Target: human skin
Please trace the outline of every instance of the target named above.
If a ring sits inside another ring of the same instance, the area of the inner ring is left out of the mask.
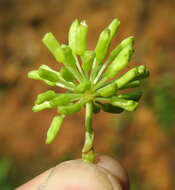
[[[23,185],[15,190],[40,190],[39,187],[42,184],[46,182],[46,186],[42,189],[45,190],[89,190],[129,190],[129,181],[128,176],[126,171],[120,163],[116,160],[108,156],[104,155],[97,155],[96,159],[94,164],[85,162],[80,159],[67,161],[60,164],[53,168],[52,168],[45,172],[41,174],[29,182]]]

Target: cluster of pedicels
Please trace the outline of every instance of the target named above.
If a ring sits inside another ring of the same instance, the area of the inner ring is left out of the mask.
[[[136,66],[125,73],[114,79],[115,76],[123,69],[127,66],[134,52],[133,43],[134,45],[134,37],[132,36],[125,39],[114,49],[112,51],[106,59],[106,57],[112,39],[117,32],[120,25],[119,19],[115,19],[100,34],[95,50],[87,50],[86,39],[88,30],[88,26],[84,20],[80,22],[76,19],[72,24],[69,30],[68,37],[68,45],[62,44],[61,46],[52,33],[47,33],[42,40],[43,42],[58,62],[63,64],[60,71],[56,71],[46,65],[41,65],[38,70],[33,70],[28,73],[28,77],[37,80],[41,80],[50,86],[57,86],[66,89],[66,93],[56,93],[52,90],[49,90],[38,95],[32,110],[36,112],[46,109],[57,108],[58,114],[53,119],[47,133],[46,143],[49,144],[54,140],[59,130],[65,116],[78,112],[85,106],[86,115],[85,116],[85,142],[82,151],[82,159],[86,161],[93,162],[95,158],[94,150],[93,149],[94,135],[92,127],[92,113],[98,114],[102,109],[104,112],[115,113],[120,113],[124,111],[133,111],[137,108],[139,100],[142,94],[140,90],[136,90],[124,93],[119,90],[138,87],[143,79],[149,76],[149,72],[144,65]]]

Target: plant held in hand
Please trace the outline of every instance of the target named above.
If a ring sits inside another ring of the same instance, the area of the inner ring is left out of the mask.
[[[58,110],[58,114],[53,119],[47,134],[46,143],[49,144],[54,140],[66,116],[80,111],[85,106],[85,142],[82,151],[82,160],[88,163],[94,163],[96,158],[93,147],[94,139],[94,134],[92,126],[92,117],[93,113],[97,114],[101,111],[118,114],[124,111],[133,111],[137,108],[139,100],[142,94],[140,90],[135,90],[125,93],[120,90],[139,87],[143,79],[149,76],[149,72],[144,65],[141,65],[131,69],[125,73],[118,76],[119,72],[128,65],[134,52],[134,37],[129,37],[122,41],[109,55],[105,61],[111,41],[119,29],[120,23],[117,19],[113,20],[108,27],[103,30],[100,35],[94,51],[87,49],[86,38],[88,30],[88,26],[84,20],[80,22],[76,19],[71,25],[68,36],[68,45],[62,44],[62,45],[57,41],[52,33],[47,33],[42,40],[43,42],[58,62],[62,63],[63,65],[60,71],[56,71],[46,65],[40,66],[38,70],[31,71],[28,73],[28,77],[36,80],[41,80],[50,86],[57,86],[66,89],[66,93],[55,93],[52,89],[40,94],[39,94],[33,107],[33,111],[36,112],[46,109],[56,108]]]

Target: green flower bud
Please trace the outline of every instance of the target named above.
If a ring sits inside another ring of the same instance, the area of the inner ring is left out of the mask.
[[[110,24],[108,27],[109,30],[110,28],[111,35],[110,39],[111,38],[110,40],[112,40],[113,36],[114,37],[118,30],[120,25],[120,21],[118,19],[114,19]]]
[[[60,73],[57,72],[53,70],[49,67],[47,65],[43,65],[39,67],[39,76],[42,78],[52,82],[59,82],[60,80]]]
[[[76,61],[72,53],[72,51],[70,47],[64,44],[62,45],[61,46],[62,50],[63,49],[65,56],[65,64],[64,62],[65,66],[73,68],[77,67],[76,66]]]
[[[109,103],[105,103],[103,104],[102,105],[102,110],[105,112],[117,114],[115,113],[122,113],[123,111],[123,109],[119,107],[113,105]]]
[[[117,90],[117,85],[114,83],[112,83],[104,87],[99,89],[97,92],[100,96],[105,97],[109,97],[115,94]]]
[[[135,81],[136,80],[142,80],[150,76],[150,74],[149,70],[145,70],[144,73],[142,73],[134,78],[133,80]]]
[[[61,48],[63,49],[65,56],[65,60],[63,64],[65,65],[65,66],[69,71],[70,72],[75,76],[73,77],[76,77],[80,82],[82,78],[81,77],[78,71],[77,70],[76,64],[76,60],[72,53],[72,52],[71,48],[65,45],[62,45]]]
[[[55,116],[52,121],[49,129],[47,133],[46,142],[46,144],[50,144],[56,137],[56,136],[58,133],[60,129],[61,125],[63,121],[64,116],[63,118],[63,116]]]
[[[92,75],[93,80],[95,75],[96,77],[96,73],[98,73],[97,77],[94,82],[96,83],[99,79],[100,81],[100,78],[104,78],[104,80],[104,81],[109,78],[105,78],[106,77],[102,76],[102,74],[108,64],[113,61],[124,48],[129,45],[133,46],[134,38],[132,37],[128,37],[128,38],[122,41],[110,54],[108,58],[104,64],[103,65],[100,71],[99,72],[95,71],[97,70],[93,71],[93,77]]]
[[[126,67],[130,60],[133,53],[133,49],[131,45],[126,46],[123,50],[122,48],[121,52],[118,55],[108,67],[105,73],[105,78],[108,79],[115,77],[117,73],[121,71],[124,67]]]
[[[33,112],[37,112],[41,111],[45,109],[52,108],[49,102],[50,101],[46,101],[40,104],[37,104],[32,107],[32,110]]]
[[[56,97],[56,93],[52,90],[49,90],[45,92],[38,95],[36,100],[35,103],[36,104],[40,104],[46,101],[48,101]]]
[[[61,105],[64,105],[70,103],[71,97],[71,95],[69,94],[60,94],[58,95],[53,99],[50,101],[50,106],[51,104],[52,108],[55,108]]]
[[[115,82],[118,88],[120,88],[125,85],[133,79],[137,74],[137,68],[134,68],[130,70],[117,79]]]
[[[65,56],[64,52],[61,47],[55,50],[55,55],[54,56],[56,60],[57,61],[61,63],[64,63],[65,61]]]
[[[77,30],[76,39],[76,54],[80,55],[84,55],[83,54],[86,50],[87,49],[86,40],[88,29],[88,24],[87,26],[86,21],[82,21],[80,24],[80,25]]]
[[[42,41],[50,51],[58,62],[63,62],[64,60],[64,56],[63,51],[62,51],[59,43],[51,32],[50,32],[46,34],[42,40]]]
[[[61,68],[60,73],[64,80],[75,83],[74,77],[72,73],[64,66],[62,67]]]
[[[132,100],[126,100],[121,98],[115,97],[113,97],[111,101],[111,103],[112,105],[117,106],[124,109],[128,111],[134,111],[138,105],[138,103]]]
[[[118,87],[118,88],[122,88],[122,86],[124,86],[128,83],[133,80],[137,77],[142,76],[140,75],[144,75],[146,69],[144,65],[139,65],[141,66],[138,66],[130,70],[117,79],[115,82]]]
[[[37,80],[42,80],[43,81],[50,86],[54,86],[57,84],[54,82],[52,82],[44,79],[40,77],[38,70],[32,70],[34,71],[30,71],[28,74],[28,78],[34,79]]]
[[[138,90],[134,91],[126,93],[121,93],[116,95],[115,97],[116,97],[129,100],[139,101],[142,95],[142,94],[141,90]]]
[[[81,55],[82,63],[82,67],[86,75],[87,76],[88,76],[88,72],[91,70],[94,58],[95,58],[95,53],[96,52],[92,51],[87,50],[87,52],[86,50],[82,56]]]
[[[47,84],[48,85],[54,87],[52,86],[56,86],[56,83],[54,82],[49,81],[41,78],[41,80]]]
[[[76,39],[77,31],[79,27],[79,23],[77,19],[75,20],[74,21],[71,26],[69,30],[68,38],[69,42],[69,45],[74,53],[76,52],[76,48],[77,44],[76,43]]]
[[[131,81],[131,82],[127,84],[122,87],[118,88],[121,90],[131,88],[139,87],[141,83],[139,80],[135,80],[137,81]]]
[[[83,105],[81,102],[77,102],[79,103],[72,104],[65,106],[61,106],[58,108],[58,112],[61,114],[65,115],[69,115],[80,111]]]
[[[106,55],[110,44],[111,34],[109,29],[106,29],[101,32],[103,33],[101,33],[99,38],[95,49],[97,64],[101,64],[103,61]]]
[[[28,78],[34,79],[37,80],[41,80],[41,77],[39,75],[37,70],[33,70],[29,72],[28,73]]]
[[[71,48],[74,54],[82,55],[86,49],[87,48],[86,45],[86,40],[88,29],[88,24],[87,26],[86,21],[81,21],[80,25],[77,19],[72,23],[72,24],[69,31],[69,45]]]
[[[112,51],[110,54],[108,60],[109,58],[109,62],[112,62],[120,52],[121,50],[125,48],[125,47],[129,45],[133,46],[134,42],[134,38],[135,37],[131,36],[125,39],[113,50]]]

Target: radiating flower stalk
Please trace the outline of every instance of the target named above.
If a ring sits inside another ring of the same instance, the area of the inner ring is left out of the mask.
[[[57,86],[66,89],[66,93],[56,93],[52,90],[49,90],[38,95],[32,110],[36,112],[46,109],[57,108],[58,114],[53,119],[47,133],[46,143],[49,144],[54,140],[59,131],[65,117],[80,111],[85,106],[85,142],[82,151],[82,158],[84,161],[93,162],[95,158],[95,153],[93,148],[94,136],[92,125],[92,117],[93,113],[97,114],[101,111],[118,114],[123,112],[124,110],[132,112],[137,108],[139,100],[142,94],[141,90],[136,90],[125,93],[119,90],[139,87],[143,79],[149,76],[149,72],[144,65],[136,66],[125,73],[114,79],[119,72],[127,66],[134,52],[134,37],[132,36],[125,39],[110,53],[105,61],[111,41],[119,29],[120,23],[117,19],[114,19],[107,28],[102,31],[97,42],[95,50],[87,50],[86,39],[88,30],[88,26],[84,20],[80,22],[76,19],[71,26],[68,35],[68,45],[62,44],[61,46],[52,33],[47,33],[42,40],[42,41],[56,59],[56,61],[63,64],[60,71],[56,71],[46,65],[40,66],[38,70],[33,70],[28,73],[28,77],[37,80],[41,80],[50,86]]]

